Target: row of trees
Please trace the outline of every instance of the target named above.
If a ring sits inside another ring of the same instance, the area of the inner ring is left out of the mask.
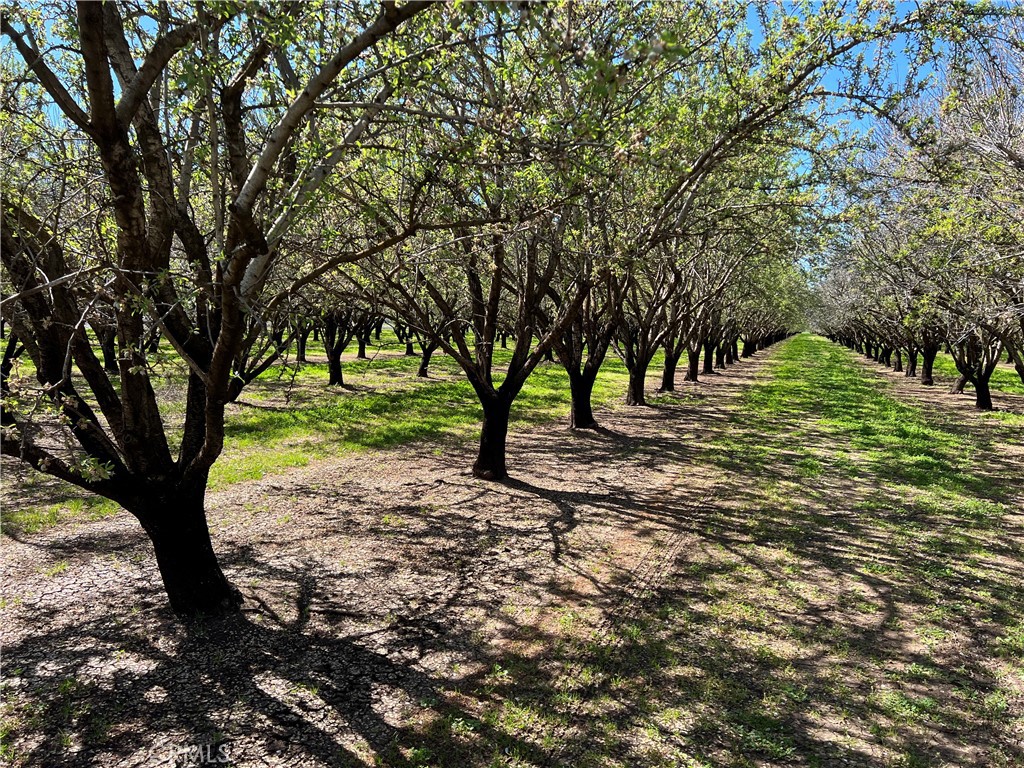
[[[834,100],[891,104],[903,86],[887,78],[885,46],[905,35],[926,55],[929,40],[983,24],[986,14],[968,5],[925,4],[902,17],[868,3],[825,2],[806,12],[716,2],[624,4],[367,3],[179,4],[124,2],[45,3],[3,12],[2,33],[13,55],[4,58],[2,254],[5,320],[13,330],[4,365],[2,452],[51,475],[114,500],[136,517],[150,538],[173,609],[183,615],[234,610],[241,602],[213,555],[203,503],[208,474],[224,445],[225,407],[320,322],[332,352],[385,316],[429,349],[442,349],[458,362],[480,399],[484,415],[476,475],[503,479],[509,410],[530,374],[551,353],[569,372],[575,427],[594,426],[589,391],[610,348],[620,353],[630,372],[628,403],[642,405],[647,371],[659,348],[666,353],[665,389],[685,351],[691,379],[704,353],[707,370],[769,342],[798,323],[804,289],[798,260],[815,231],[815,192],[840,137],[828,118]],[[170,365],[188,371],[184,418],[170,419],[155,381]],[[32,361],[34,381],[12,379],[9,359],[21,351]],[[506,370],[494,370],[494,344],[505,337],[513,346]]]
[[[978,409],[992,409],[989,381],[1004,353],[1024,382],[1024,92],[1021,88],[1024,51],[1020,27],[1006,22],[1003,38],[985,47],[972,46],[953,58],[940,86],[892,121],[877,149],[862,166],[847,222],[848,234],[820,288],[823,309],[820,325],[831,337],[910,376],[919,376],[923,385],[933,385],[932,365],[939,351],[948,350],[961,376],[953,391],[973,384]]]

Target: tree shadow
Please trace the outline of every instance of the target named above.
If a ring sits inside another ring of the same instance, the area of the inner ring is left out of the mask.
[[[321,593],[325,578],[306,566],[285,568],[258,563],[262,576],[295,586],[289,617],[264,604],[247,610],[247,614],[179,626],[161,609],[133,621],[108,615],[65,624],[4,648],[15,686],[8,688],[35,732],[31,749],[9,753],[25,764],[95,765],[105,755],[133,756],[141,765],[182,764],[189,748],[218,749],[244,764],[257,755],[278,755],[281,761],[311,760],[327,766],[363,766],[370,760],[396,766],[420,765],[426,738],[401,720],[405,709],[412,708],[447,722],[474,717],[451,701],[449,681],[416,668],[415,659],[461,642],[444,623],[427,613],[390,621],[383,644],[376,649],[366,642],[371,633],[340,633],[330,621],[311,621],[311,617],[352,617],[353,612],[337,610]],[[538,760],[538,748],[474,720],[480,736],[496,746]],[[444,746],[451,764],[467,764],[472,755],[456,740]],[[37,618],[41,627],[60,624],[44,610]],[[118,658],[131,658],[131,669],[119,669]]]
[[[995,664],[1022,603],[1020,530],[987,509],[938,510],[892,487],[934,483],[998,505],[1004,489],[999,483],[973,485],[945,450],[924,456],[926,466],[878,454],[855,466],[838,462],[836,434],[783,407],[768,421],[740,408],[713,413],[682,398],[635,413],[607,416],[611,430],[583,437],[550,427],[540,440],[518,433],[513,446],[523,472],[504,484],[484,483],[439,467],[395,481],[395,463],[327,487],[259,488],[252,492],[303,517],[303,526],[275,524],[271,515],[254,516],[243,542],[221,546],[226,571],[247,595],[246,615],[182,630],[167,616],[151,565],[144,565],[130,586],[85,572],[81,612],[64,599],[32,606],[35,635],[6,643],[9,699],[27,739],[19,743],[25,764],[91,765],[113,759],[152,763],[185,745],[222,745],[237,763],[410,766],[660,764],[751,765],[975,765],[1024,763],[1012,726],[1016,710]],[[852,396],[835,406],[855,423],[873,415]],[[1013,475],[1010,463],[994,469],[1002,480]],[[739,386],[724,376],[708,387]]]

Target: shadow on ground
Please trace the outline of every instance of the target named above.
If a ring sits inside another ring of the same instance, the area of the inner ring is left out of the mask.
[[[841,380],[829,395],[789,379],[782,354],[743,363],[712,382],[660,399],[657,407],[603,414],[604,431],[573,433],[548,426],[512,441],[516,477],[505,485],[483,484],[459,469],[470,461],[465,448],[450,449],[442,462],[427,448],[315,467],[212,499],[212,517],[226,569],[248,597],[243,617],[183,629],[166,614],[144,543],[127,520],[105,520],[18,543],[13,563],[34,575],[7,589],[5,757],[16,765],[191,764],[204,746],[240,765],[859,766],[1020,765],[1021,748],[1024,576],[1018,479],[1022,468],[967,432],[951,432],[897,401],[887,402],[857,368],[834,359]]]

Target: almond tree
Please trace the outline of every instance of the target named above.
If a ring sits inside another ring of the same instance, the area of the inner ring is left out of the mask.
[[[237,610],[241,598],[222,573],[211,544],[203,503],[208,474],[224,445],[224,411],[255,312],[268,303],[264,288],[289,233],[334,167],[348,159],[395,88],[394,81],[418,54],[386,46],[404,25],[430,7],[420,2],[364,6],[349,18],[325,4],[254,6],[159,5],[151,11],[126,4],[80,2],[71,14],[63,4],[3,12],[2,32],[21,58],[8,64],[16,89],[7,94],[9,166],[3,171],[2,252],[7,293],[3,309],[34,365],[37,383],[9,387],[4,400],[2,450],[39,470],[118,502],[139,520],[152,543],[171,607],[182,616]],[[153,381],[152,337],[157,328],[187,372],[185,415],[180,427],[166,421]],[[311,116],[318,102],[343,90],[369,105],[351,110],[346,132],[321,133]],[[105,369],[95,355],[88,328],[101,316],[116,326],[117,375]],[[351,249],[317,265],[323,270],[402,240],[410,231],[358,238]],[[54,157],[97,169],[95,177],[64,179]],[[428,51],[437,41],[418,33],[417,51]],[[97,251],[82,250],[89,239],[103,242]]]

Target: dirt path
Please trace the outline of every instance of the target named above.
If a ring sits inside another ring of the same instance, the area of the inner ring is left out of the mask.
[[[4,643],[13,754],[27,763],[98,764],[157,764],[177,748],[223,743],[236,765],[324,765],[430,763],[416,751],[454,723],[467,723],[465,738],[451,733],[446,765],[479,762],[481,736],[494,748],[548,763],[558,750],[531,740],[551,724],[526,722],[513,738],[493,716],[506,717],[503,693],[512,677],[573,675],[552,647],[583,625],[605,640],[662,581],[693,534],[680,528],[680,513],[706,498],[714,478],[695,476],[686,468],[716,422],[724,422],[741,392],[764,364],[764,358],[747,361],[699,385],[681,385],[680,398],[649,409],[622,409],[600,414],[605,432],[574,434],[555,424],[510,437],[511,483],[497,486],[471,478],[472,445],[418,445],[405,450],[349,456],[209,495],[208,506],[214,539],[229,576],[246,594],[246,620],[191,636],[170,621],[145,539],[128,515],[60,527],[4,544]],[[482,682],[494,695],[465,697]]]
[[[472,445],[430,445],[344,457],[209,495],[213,539],[230,577],[246,594],[245,617],[186,632],[170,619],[146,542],[128,516],[66,526],[4,544],[3,644],[5,649],[7,760],[37,765],[190,765],[223,755],[239,766],[386,766],[933,765],[929,755],[944,755],[947,764],[1011,765],[1002,741],[996,756],[953,743],[986,724],[931,729],[925,709],[896,724],[875,712],[888,706],[886,675],[928,665],[922,641],[910,645],[895,622],[906,594],[865,558],[894,558],[889,529],[856,521],[853,495],[874,492],[878,478],[852,478],[830,489],[830,474],[785,479],[805,465],[802,451],[841,449],[811,425],[790,444],[786,416],[760,438],[764,424],[748,421],[746,394],[776,366],[774,349],[646,409],[620,409],[599,414],[604,432],[574,434],[555,424],[510,436],[511,483],[496,485],[471,478]],[[790,465],[743,463],[776,449]],[[1012,713],[1020,702],[992,700]],[[960,676],[948,684],[975,690]],[[1010,582],[1020,563],[1006,562]]]

